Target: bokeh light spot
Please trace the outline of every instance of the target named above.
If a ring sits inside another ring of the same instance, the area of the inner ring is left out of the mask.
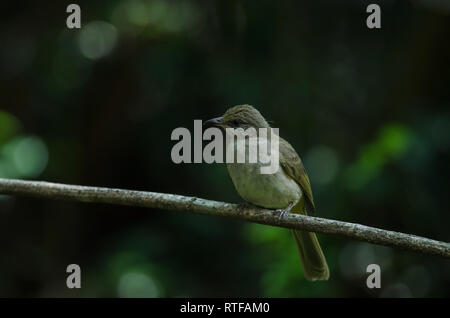
[[[144,26],[148,24],[149,22],[151,17],[151,13],[149,9],[149,5],[148,4],[143,2],[144,1],[138,1],[134,0],[136,1],[127,1],[125,8],[126,10],[127,17],[130,23],[139,26]]]
[[[137,297],[142,298],[142,297],[149,298],[159,297],[159,291],[155,282],[149,275],[143,273],[135,272],[128,272],[121,277],[117,289],[119,297],[126,298],[133,298]]]
[[[37,137],[18,137],[5,147],[5,152],[10,158],[19,177],[34,177],[40,174],[46,167],[48,160],[48,153],[47,148],[43,141]]]
[[[379,146],[383,152],[392,157],[396,157],[402,154],[410,146],[412,137],[410,131],[406,126],[398,124],[392,124],[385,127],[380,131],[379,140]]]
[[[117,40],[117,33],[116,28],[112,25],[106,22],[102,21],[95,21],[89,23],[85,26],[82,29],[79,36],[79,44],[82,54],[86,57],[90,59],[98,59],[103,57],[109,54],[114,48],[116,44]]]
[[[0,144],[4,143],[7,140],[13,136],[17,133],[20,127],[20,124],[18,120],[12,115],[4,111],[0,110]]]

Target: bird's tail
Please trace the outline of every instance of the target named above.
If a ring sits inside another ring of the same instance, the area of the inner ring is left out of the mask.
[[[303,268],[304,274],[307,279],[312,281],[319,280],[329,280],[329,269],[326,260],[319,243],[317,237],[315,233],[296,230],[292,230],[299,252],[300,258]],[[300,213],[297,208],[296,211],[291,211],[294,213]],[[301,214],[305,214],[304,212]]]

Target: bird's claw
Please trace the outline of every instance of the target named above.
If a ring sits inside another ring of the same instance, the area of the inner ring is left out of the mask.
[[[293,204],[291,201],[286,209],[278,209],[274,211],[278,213],[279,213],[278,220],[281,220],[284,216],[286,213],[290,212],[291,208],[292,210]]]
[[[286,210],[288,209],[276,209],[278,210],[274,210],[278,213],[279,213],[278,220],[281,220],[288,211]]]

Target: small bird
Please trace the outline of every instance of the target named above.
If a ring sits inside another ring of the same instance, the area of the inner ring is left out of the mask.
[[[260,173],[261,162],[227,163],[228,172],[237,191],[242,198],[253,205],[270,209],[277,209],[281,217],[288,212],[302,214],[315,213],[315,208],[309,179],[299,156],[291,145],[279,136],[279,163],[281,168],[273,174],[264,174]],[[327,280],[329,276],[329,268],[315,233],[292,230],[298,248],[305,277],[309,280]],[[227,110],[223,116],[206,121],[203,125],[216,127],[226,130],[226,128],[240,128],[244,129],[253,128],[271,128],[268,123],[257,109],[249,105],[237,105]],[[245,145],[248,149],[249,140]]]

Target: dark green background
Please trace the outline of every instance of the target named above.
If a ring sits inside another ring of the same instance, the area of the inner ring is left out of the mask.
[[[0,6],[0,177],[34,179],[65,183],[168,192],[230,202],[241,202],[222,164],[174,164],[171,160],[171,131],[179,126],[193,129],[193,120],[219,116],[230,106],[246,103],[256,106],[298,151],[309,173],[319,216],[450,241],[448,192],[450,123],[449,68],[450,7],[446,1],[376,1],[382,8],[382,30],[370,30],[365,26],[367,1],[79,1],[82,11],[82,30],[68,30],[65,25],[67,1],[4,1]],[[287,230],[188,213],[2,196],[0,200],[0,296],[166,297],[189,296],[350,297],[449,297],[450,265],[449,260],[347,240],[341,237],[318,235],[332,271],[330,281],[313,283],[304,280],[293,239]],[[366,286],[366,267],[373,262],[382,268],[382,289],[370,291]],[[82,289],[66,289],[66,265],[78,263],[82,270]]]

